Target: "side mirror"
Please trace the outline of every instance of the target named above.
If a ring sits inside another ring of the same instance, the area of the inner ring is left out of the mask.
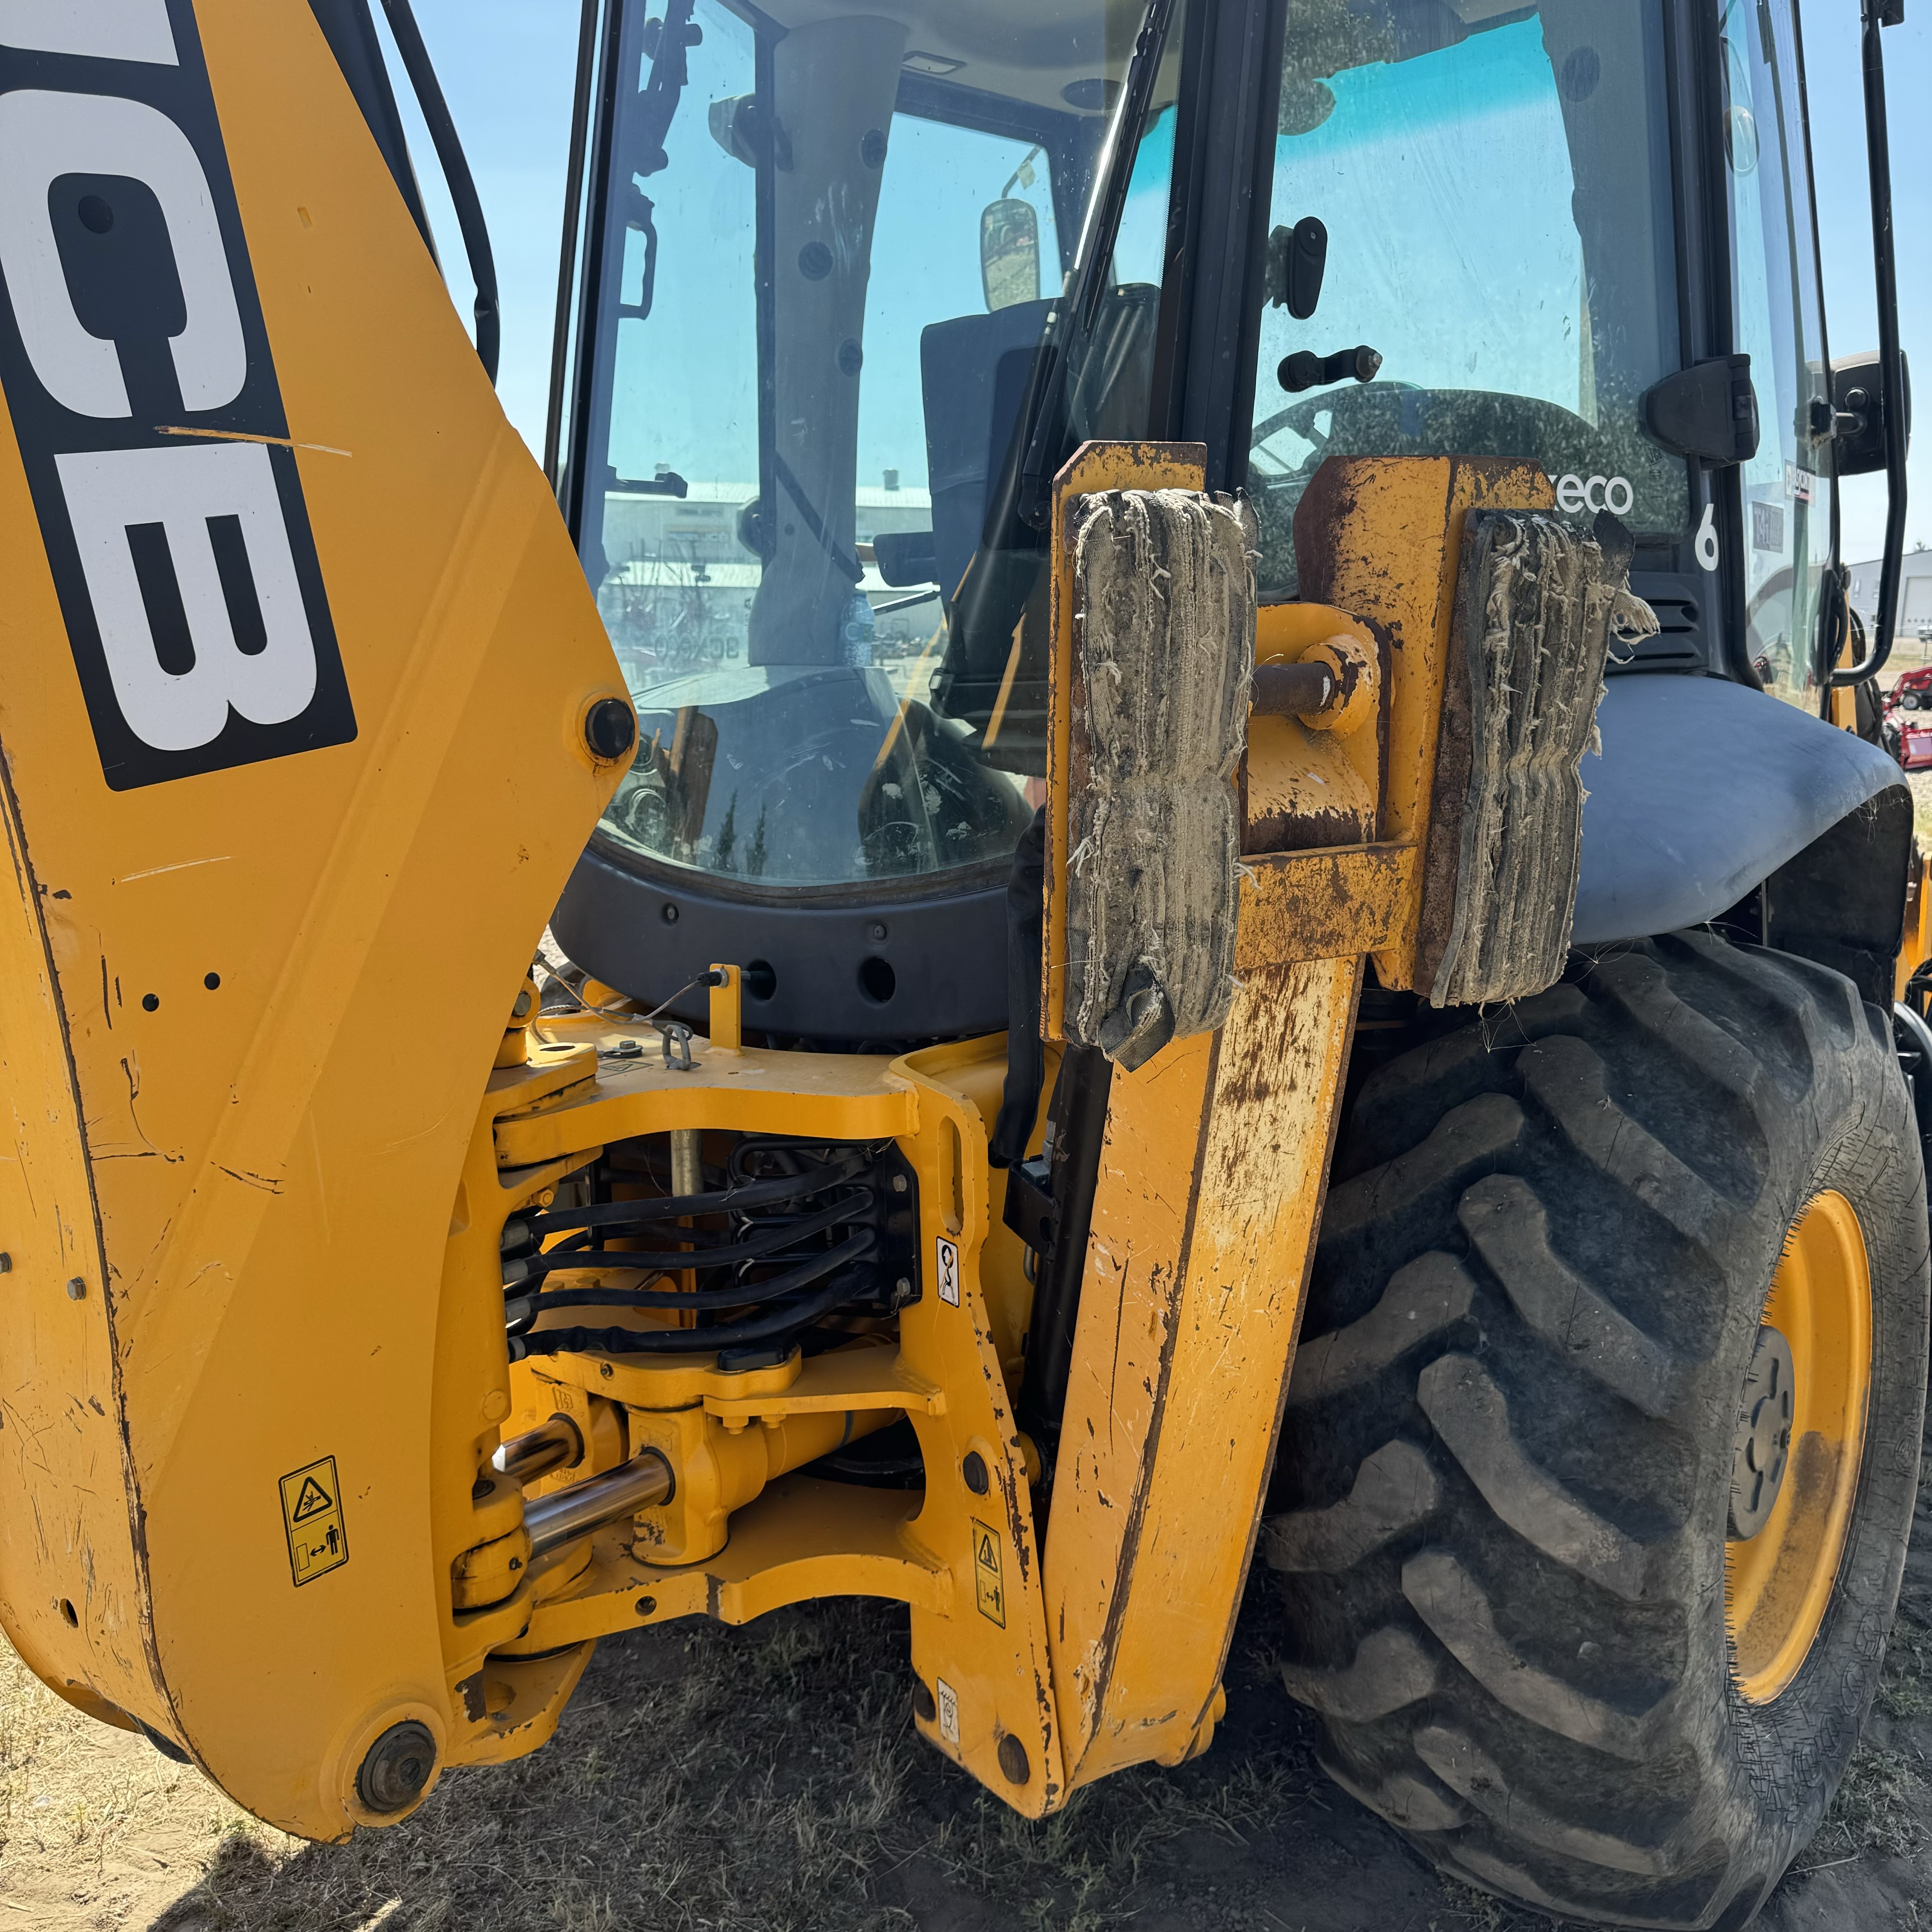
[[[1009,197],[993,202],[982,211],[980,225],[980,261],[985,298],[988,312],[1040,299],[1041,289],[1039,223],[1036,209],[1025,200]]]
[[[1880,353],[1875,351],[1836,359],[1831,365],[1833,469],[1838,478],[1876,472],[1887,467],[1887,445],[1883,416],[1882,371]],[[1901,350],[1904,439],[1909,448],[1911,423],[1911,396],[1908,362]]]

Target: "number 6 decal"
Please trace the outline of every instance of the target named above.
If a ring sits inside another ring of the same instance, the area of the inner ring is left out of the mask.
[[[1720,561],[1719,542],[1714,524],[1714,503],[1706,502],[1695,540],[1695,556],[1699,565],[1706,572],[1715,572]]]

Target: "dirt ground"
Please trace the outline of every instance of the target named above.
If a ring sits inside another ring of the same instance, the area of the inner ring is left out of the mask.
[[[1389,1829],[1326,1780],[1315,1762],[1315,1725],[1281,1693],[1274,1672],[1272,1598],[1264,1572],[1249,1594],[1228,1676],[1229,1718],[1205,1759],[1178,1770],[1124,1774],[1078,1795],[1064,1815],[1040,1826],[1020,1821],[916,1737],[910,1722],[904,1613],[878,1604],[837,1600],[773,1616],[748,1628],[660,1627],[604,1643],[550,1746],[514,1766],[450,1773],[412,1820],[340,1846],[310,1846],[256,1825],[190,1771],[68,1710],[5,1653],[0,1684],[0,1932],[1549,1932],[1553,1922],[1439,1880]],[[1932,1928],[1932,1480],[1927,1481],[1886,1682],[1860,1752],[1826,1826],[1764,1910],[1766,1932]]]
[[[517,1766],[451,1774],[409,1822],[338,1846],[311,1846],[260,1826],[142,1740],[93,1724],[47,1694],[0,1642],[0,1932],[1548,1932],[1555,1922],[1438,1879],[1385,1826],[1328,1782],[1316,1764],[1316,1726],[1279,1689],[1266,1575],[1250,1592],[1230,1667],[1228,1718],[1208,1756],[1178,1771],[1127,1773],[1078,1795],[1063,1816],[1038,1826],[1020,1821],[916,1738],[909,1718],[904,1613],[881,1605],[838,1600],[776,1615],[742,1631],[708,1626],[644,1630],[603,1644],[551,1745]],[[1882,1692],[1827,1825],[1764,1908],[1765,1932],[1932,1931],[1932,1479],[1927,1481]],[[1922,843],[1932,850],[1932,772],[1913,775]]]

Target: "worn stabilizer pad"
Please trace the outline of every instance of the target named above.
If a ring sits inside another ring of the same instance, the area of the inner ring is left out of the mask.
[[[1256,632],[1252,514],[1225,498],[1170,488],[1109,492],[1082,499],[1074,508],[1076,648],[1070,700],[1066,1035],[1132,1070],[1171,1039],[1219,1028],[1230,1008],[1235,949],[1240,831],[1235,777],[1243,752]]]
[[[1418,979],[1436,1007],[1527,998],[1556,982],[1568,952],[1576,890],[1584,791],[1577,768],[1591,742],[1612,638],[1655,634],[1655,615],[1627,589],[1633,542],[1620,522],[1605,512],[1588,534],[1540,512],[1478,509],[1466,519],[1425,875]]]

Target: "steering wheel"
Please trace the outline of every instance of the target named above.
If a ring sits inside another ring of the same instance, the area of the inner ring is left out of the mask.
[[[1257,448],[1285,428],[1316,446],[1315,455],[1318,456],[1333,439],[1336,424],[1340,420],[1338,406],[1343,398],[1371,390],[1384,393],[1414,390],[1419,386],[1392,380],[1367,385],[1351,385],[1326,389],[1299,400],[1256,426],[1251,434],[1251,447]],[[1325,410],[1336,419],[1326,434],[1315,428],[1315,418]]]

